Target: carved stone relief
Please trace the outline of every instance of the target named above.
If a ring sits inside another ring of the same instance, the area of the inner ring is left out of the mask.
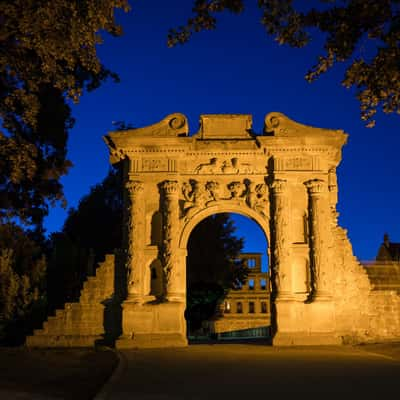
[[[175,159],[163,158],[156,158],[132,158],[130,161],[130,173],[139,173],[146,172],[144,173],[165,172],[176,172],[177,167],[177,163]]]
[[[266,184],[254,182],[247,179],[243,181],[234,181],[227,184],[221,184],[216,181],[210,181],[202,182],[195,180],[191,180],[182,184],[183,205],[182,209],[182,213],[185,218],[190,218],[196,212],[218,202],[237,202],[252,209],[265,217],[269,217],[268,203],[268,192]]]
[[[193,172],[197,174],[252,174],[261,173],[256,168],[249,163],[242,162],[236,157],[234,157],[229,159],[221,160],[218,158],[211,158],[209,162],[200,164],[195,168]]]
[[[281,156],[283,157],[278,157],[274,158],[274,167],[276,171],[311,171],[320,169],[319,160],[317,156],[312,156],[300,155],[302,156],[287,157]]]
[[[177,181],[164,181],[159,185],[163,202],[163,232],[162,255],[162,261],[164,277],[164,294],[167,299],[171,299],[176,294],[177,274],[177,260],[178,240],[179,218],[179,208],[178,201],[179,185]]]

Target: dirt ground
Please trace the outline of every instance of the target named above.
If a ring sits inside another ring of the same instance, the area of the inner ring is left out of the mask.
[[[113,351],[105,349],[30,349],[22,347],[19,348],[0,348],[0,399],[11,399],[67,399],[81,400],[92,399],[112,373],[118,362],[118,357]]]

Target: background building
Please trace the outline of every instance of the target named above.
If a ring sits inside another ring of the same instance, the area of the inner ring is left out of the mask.
[[[230,290],[220,307],[220,309],[214,320],[210,321],[210,333],[221,339],[246,338],[255,337],[268,337],[270,325],[270,300],[269,277],[268,272],[261,272],[261,253],[244,253],[240,255],[249,271],[246,283],[234,290]]]

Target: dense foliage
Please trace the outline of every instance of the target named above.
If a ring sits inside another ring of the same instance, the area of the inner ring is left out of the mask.
[[[40,225],[48,210],[48,204],[64,200],[60,177],[66,173],[71,164],[66,155],[66,146],[69,130],[73,124],[70,107],[71,101],[77,102],[84,91],[95,89],[108,77],[116,78],[115,74],[106,69],[98,59],[96,47],[102,42],[101,34],[121,35],[121,28],[116,24],[114,13],[116,9],[128,10],[128,0],[15,0],[0,2],[0,212],[0,222],[16,217],[28,225]]]
[[[37,244],[38,240],[34,238],[31,232],[26,232],[14,223],[0,225],[0,342],[5,342],[9,344],[17,344],[22,342],[25,334],[29,332],[40,323],[46,312],[46,260],[43,254],[43,248]]]
[[[257,0],[261,13],[261,21],[269,35],[272,35],[279,44],[285,44],[295,47],[303,47],[311,41],[314,35],[322,33],[324,40],[324,53],[318,57],[318,62],[307,72],[306,79],[311,82],[339,62],[346,62],[346,71],[342,84],[347,88],[354,88],[361,107],[361,118],[366,121],[368,127],[374,126],[373,117],[380,107],[385,113],[400,113],[400,0],[326,0],[299,2],[292,0]],[[193,32],[215,29],[217,24],[216,14],[227,11],[238,14],[242,13],[246,2],[242,0],[195,0],[194,5],[194,17],[189,19],[185,26],[170,31],[167,42],[170,46],[188,41]]]
[[[112,254],[114,250],[122,246],[122,215],[123,211],[122,196],[122,171],[117,167],[110,170],[108,174],[102,182],[92,187],[88,195],[84,196],[80,201],[77,208],[71,208],[63,227],[62,231],[52,234],[50,244],[50,256],[48,272],[49,285],[48,294],[51,308],[58,308],[66,301],[76,301],[79,296],[82,283],[86,278],[88,274],[93,274],[96,263],[103,260],[106,254]]]

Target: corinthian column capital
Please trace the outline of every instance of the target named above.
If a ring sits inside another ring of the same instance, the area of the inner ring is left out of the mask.
[[[179,189],[179,185],[177,181],[162,181],[160,185],[160,189],[162,190],[163,194],[167,196],[171,196],[178,195]]]
[[[277,195],[285,193],[288,185],[286,180],[282,179],[275,179],[274,181],[270,183],[270,187],[272,190],[273,194]]]
[[[326,188],[326,183],[324,180],[318,179],[314,179],[304,182],[304,183],[310,195],[318,195],[326,192],[327,186]]]
[[[143,192],[144,190],[144,186],[143,182],[139,181],[128,181],[125,185],[125,187],[131,197],[135,196],[138,194]]]

